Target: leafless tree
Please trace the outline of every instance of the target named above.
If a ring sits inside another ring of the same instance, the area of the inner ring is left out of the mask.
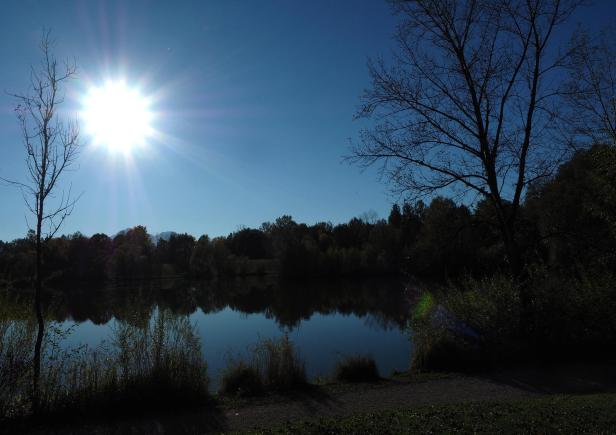
[[[570,104],[571,111],[568,118],[569,124],[573,128],[573,133],[588,139],[593,143],[603,143],[616,145],[616,33],[614,28],[607,28],[594,40],[587,32],[579,31],[572,40],[572,47],[569,67],[570,71],[570,79],[567,84],[567,98]]]
[[[41,39],[40,48],[43,56],[39,68],[31,67],[30,76],[30,87],[26,94],[13,94],[18,103],[15,109],[19,123],[26,155],[27,181],[3,180],[20,188],[27,208],[34,217],[36,224],[34,229],[36,248],[34,309],[38,325],[38,330],[33,361],[33,375],[32,394],[35,410],[38,406],[41,351],[45,325],[41,303],[41,297],[43,278],[43,246],[58,230],[63,222],[71,213],[78,198],[73,198],[70,190],[58,192],[60,177],[74,165],[80,149],[78,124],[60,121],[58,110],[64,99],[63,87],[68,80],[74,78],[76,71],[75,63],[66,62],[59,64],[53,54],[54,43],[47,31]]]
[[[485,197],[493,205],[511,269],[517,274],[522,266],[515,234],[521,200],[529,184],[550,174],[568,151],[564,144],[551,139],[559,118],[558,105],[562,95],[563,81],[558,70],[564,66],[567,55],[551,46],[555,29],[568,19],[580,2],[576,0],[396,0],[391,3],[402,19],[396,34],[398,48],[389,63],[381,59],[368,63],[373,86],[365,91],[357,117],[374,118],[374,126],[363,131],[359,143],[354,145],[350,160],[365,166],[381,164],[381,175],[389,179],[398,191],[419,197],[447,188],[469,198]]]

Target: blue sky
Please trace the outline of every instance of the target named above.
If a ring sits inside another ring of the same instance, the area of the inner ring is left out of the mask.
[[[365,61],[393,48],[392,35],[396,22],[386,2],[378,0],[320,1],[219,1],[188,2],[118,1],[5,1],[0,7],[0,89],[15,92],[26,90],[29,65],[38,62],[37,44],[44,26],[53,29],[57,58],[76,58],[80,75],[69,88],[66,109],[77,109],[88,87],[119,77],[154,98],[155,125],[162,136],[128,159],[89,145],[87,135],[77,169],[64,177],[64,188],[71,182],[73,192],[84,193],[61,232],[112,233],[142,223],[153,233],[170,230],[195,234],[225,235],[242,225],[254,226],[288,213],[298,221],[313,223],[319,221],[342,222],[372,209],[385,218],[394,199],[373,171],[362,171],[341,161],[348,151],[349,139],[356,139],[362,123],[353,120],[361,91],[370,84]],[[0,177],[23,180],[25,173],[24,153],[11,97],[0,93]],[[0,184],[0,239],[9,240],[26,234],[26,211],[20,192]],[[574,21],[592,26],[605,24],[615,15],[613,2],[606,0],[578,14]]]

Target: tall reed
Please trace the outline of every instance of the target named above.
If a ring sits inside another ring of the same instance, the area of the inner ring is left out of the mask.
[[[63,348],[62,343],[70,331],[63,330],[53,323],[48,327],[44,343],[44,362],[41,373],[40,412],[45,415],[65,416],[89,414],[111,415],[116,414],[138,414],[197,405],[208,399],[207,367],[202,355],[199,337],[187,317],[176,316],[166,311],[160,311],[144,324],[124,321],[115,323],[110,341],[94,349],[83,346],[72,348]],[[15,322],[7,326],[0,322],[0,387],[0,419],[28,415],[28,406],[23,403],[27,397],[33,335],[33,328]]]
[[[227,368],[223,371],[220,392],[224,394],[243,395],[251,395],[260,393],[265,390],[289,390],[307,385],[305,364],[301,359],[287,334],[277,339],[261,339],[251,350],[251,359],[247,361],[241,358],[229,360]]]

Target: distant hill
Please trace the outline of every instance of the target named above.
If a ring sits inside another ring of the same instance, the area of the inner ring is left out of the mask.
[[[171,231],[167,231],[156,234],[149,234],[150,239],[154,245],[158,244],[159,240],[163,240],[167,241],[173,236],[178,234],[177,232]],[[131,228],[127,228],[117,232],[115,236],[122,235],[126,234]]]

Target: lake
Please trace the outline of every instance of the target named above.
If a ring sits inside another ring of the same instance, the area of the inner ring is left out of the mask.
[[[218,386],[220,374],[230,356],[247,355],[252,346],[263,338],[277,338],[287,333],[305,362],[309,379],[331,376],[336,362],[345,355],[368,354],[374,358],[381,374],[385,376],[396,370],[408,369],[412,350],[408,327],[410,304],[408,291],[401,281],[378,281],[283,284],[273,279],[257,279],[245,279],[216,283],[195,284],[179,280],[150,281],[120,286],[92,289],[77,288],[49,291],[45,297],[46,316],[64,329],[71,328],[71,333],[60,344],[67,348],[85,345],[93,347],[110,338],[112,329],[117,322],[144,324],[159,310],[164,309],[181,316],[188,316],[200,337],[213,390]],[[16,317],[29,315],[31,294],[23,291],[0,292],[2,305],[16,307],[11,311]]]

